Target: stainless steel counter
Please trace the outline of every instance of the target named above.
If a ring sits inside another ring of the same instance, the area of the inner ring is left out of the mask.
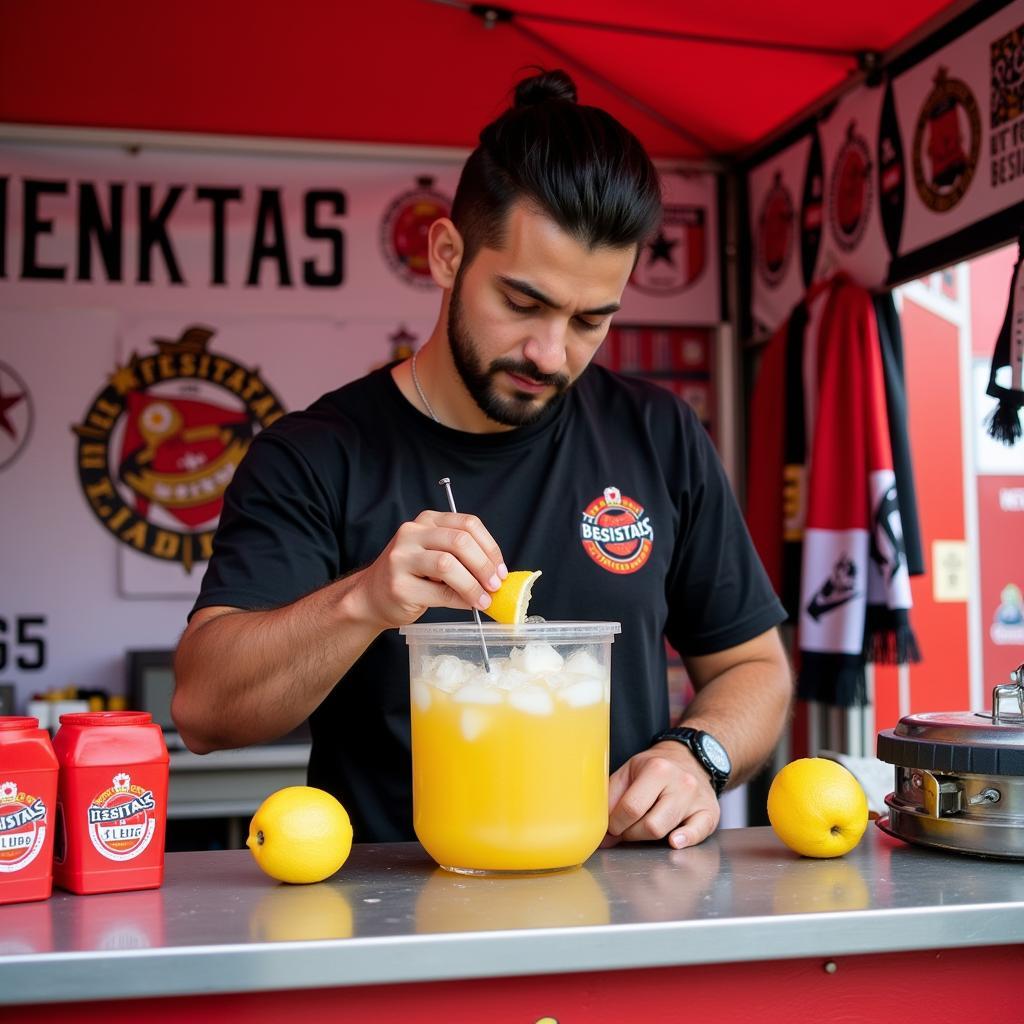
[[[0,1003],[51,1002],[141,996],[270,990],[745,961],[921,949],[1024,943],[1024,864],[963,857],[906,846],[871,828],[859,847],[842,859],[827,861],[806,860],[788,852],[768,829],[726,830],[699,847],[675,852],[660,844],[630,844],[598,852],[581,870],[529,878],[456,877],[435,867],[418,845],[356,846],[348,863],[333,879],[315,886],[278,886],[260,873],[247,851],[168,855],[165,886],[155,891],[83,897],[57,893],[47,902],[0,907]]]

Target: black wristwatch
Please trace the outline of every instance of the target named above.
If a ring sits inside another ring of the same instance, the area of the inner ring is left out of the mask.
[[[709,775],[716,794],[720,796],[728,782],[732,769],[731,761],[725,749],[719,741],[709,733],[689,727],[675,727],[664,731],[654,736],[651,741],[651,745],[664,740],[674,740],[686,746]]]

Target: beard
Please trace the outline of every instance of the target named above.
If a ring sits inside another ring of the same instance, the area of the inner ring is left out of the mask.
[[[553,400],[566,391],[572,382],[567,374],[544,374],[532,360],[498,359],[485,366],[465,324],[461,300],[462,273],[460,268],[453,286],[449,307],[447,332],[454,363],[466,388],[482,412],[493,421],[506,426],[519,427],[530,425],[540,418]],[[554,387],[555,393],[549,398],[520,391],[513,392],[511,397],[500,394],[494,380],[503,371],[512,373],[527,379]]]

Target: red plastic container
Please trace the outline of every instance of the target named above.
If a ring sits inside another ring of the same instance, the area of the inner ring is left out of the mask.
[[[49,736],[34,717],[1,716],[0,721],[0,904],[48,899],[52,890],[52,868],[58,764]]]
[[[77,894],[86,894],[158,888],[163,880],[169,759],[162,732],[146,712],[86,712],[62,715],[54,746],[60,767],[58,798],[58,824],[54,862],[54,883]]]

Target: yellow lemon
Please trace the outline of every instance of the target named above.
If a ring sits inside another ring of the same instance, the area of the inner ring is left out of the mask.
[[[825,758],[802,758],[789,763],[778,772],[770,787],[767,803],[768,817],[777,836],[791,849],[805,856],[824,858],[842,856],[858,844],[868,824],[868,804],[863,790],[854,776],[839,763]]]
[[[491,595],[492,601],[486,612],[495,621],[507,624],[521,624],[525,622],[532,589],[537,579],[542,575],[541,571],[513,571],[503,580],[499,589]]]
[[[306,786],[291,786],[277,791],[265,799],[252,818],[246,843],[260,868],[273,878],[290,883],[312,883],[321,881],[333,874],[344,864],[350,853],[353,835],[349,816],[338,800],[323,790]]]

